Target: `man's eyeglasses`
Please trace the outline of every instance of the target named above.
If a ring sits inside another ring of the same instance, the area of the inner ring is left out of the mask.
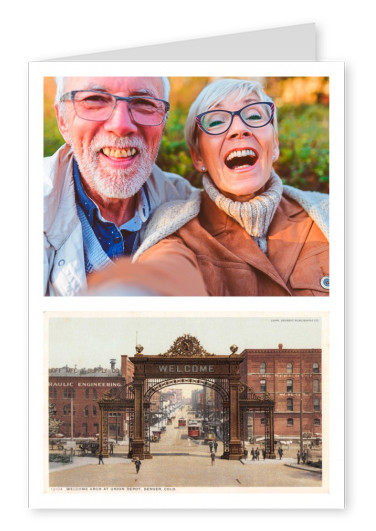
[[[109,119],[114,111],[118,101],[126,101],[128,105],[128,111],[135,124],[147,126],[158,126],[163,122],[168,111],[171,105],[166,101],[148,96],[137,96],[123,97],[96,90],[76,90],[64,94],[60,99],[61,102],[71,100],[73,103],[75,111],[78,117],[85,120],[97,122],[103,122]]]
[[[237,111],[217,110],[213,110],[202,113],[196,116],[196,122],[200,129],[206,133],[212,135],[217,135],[222,134],[228,131],[232,124],[234,116],[239,116],[243,123],[249,127],[254,128],[264,127],[272,121],[275,107],[273,103],[269,102],[257,102],[248,105]]]

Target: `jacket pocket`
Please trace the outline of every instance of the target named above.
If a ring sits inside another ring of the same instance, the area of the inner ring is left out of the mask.
[[[329,296],[329,289],[327,288],[329,280],[329,251],[327,247],[325,249],[315,253],[311,253],[298,261],[289,279],[289,283],[292,289],[297,292],[295,295]]]

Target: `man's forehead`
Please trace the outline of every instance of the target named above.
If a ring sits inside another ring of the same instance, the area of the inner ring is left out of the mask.
[[[95,89],[101,90],[112,93],[123,93],[127,94],[138,93],[147,93],[159,97],[163,97],[163,85],[161,77],[66,77],[64,90],[67,92],[72,90]]]

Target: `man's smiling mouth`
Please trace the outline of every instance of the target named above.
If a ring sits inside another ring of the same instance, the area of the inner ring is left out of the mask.
[[[127,158],[135,156],[138,152],[137,148],[122,149],[106,147],[101,150],[103,154],[107,156],[107,157],[116,158]]]
[[[257,161],[259,157],[257,152],[252,149],[243,149],[239,150],[235,150],[230,152],[225,159],[225,163],[228,168],[233,169],[237,169],[249,166],[253,166]]]

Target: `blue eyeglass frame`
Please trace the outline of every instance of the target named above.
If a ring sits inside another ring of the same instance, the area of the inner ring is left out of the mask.
[[[273,120],[274,116],[275,107],[274,103],[270,102],[255,102],[245,106],[237,111],[229,111],[221,109],[207,111],[196,116],[195,120],[199,128],[205,133],[211,135],[218,135],[226,133],[230,128],[233,122],[234,116],[239,116],[243,123],[247,126],[251,128],[261,128],[267,125]],[[249,124],[242,118],[241,113],[245,108],[260,104],[264,104],[269,106],[271,110],[271,114],[270,118],[267,123],[258,126]],[[201,120],[203,116],[213,113],[217,113],[218,112],[223,112],[231,115],[231,120],[227,129],[218,133],[209,132],[203,128]]]
[[[165,114],[163,118],[159,124],[148,124],[148,126],[157,126],[161,124],[165,118],[166,115],[170,109],[170,103],[162,99],[142,95],[126,97],[119,96],[106,92],[93,89],[83,90],[85,89],[81,89],[68,92],[62,95],[60,99],[60,102],[71,100],[75,106],[75,94],[83,92],[88,92],[97,94],[110,96],[116,99],[111,113],[106,120],[93,120],[85,118],[81,118],[87,121],[99,122],[103,122],[109,119],[112,115],[117,105],[118,101],[126,101],[128,105],[128,110],[133,119],[132,112],[130,106],[131,101],[138,99],[143,99],[162,102],[165,107]]]

